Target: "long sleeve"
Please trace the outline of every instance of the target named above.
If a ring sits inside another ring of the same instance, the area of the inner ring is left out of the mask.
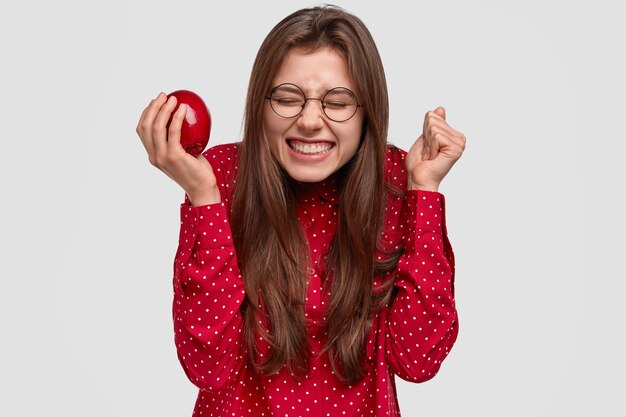
[[[173,310],[175,341],[179,359],[189,379],[201,389],[215,392],[229,385],[245,363],[246,354],[242,342],[243,322],[240,307],[245,295],[243,281],[238,267],[225,205],[219,203],[211,205],[195,207],[186,204],[181,205],[181,225],[178,248],[174,264],[174,295]]]
[[[454,298],[454,256],[447,237],[445,222],[445,207],[444,196],[438,192],[408,191],[405,197],[402,220],[404,252],[399,261],[394,279],[396,294],[389,307],[387,316],[386,341],[387,358],[391,371],[403,379],[414,382],[422,382],[434,377],[455,342],[458,332],[458,321]]]

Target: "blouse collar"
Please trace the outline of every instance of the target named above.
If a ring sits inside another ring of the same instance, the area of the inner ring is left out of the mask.
[[[338,205],[340,200],[339,183],[336,173],[322,181],[317,183],[310,183],[296,182],[298,198],[311,201],[317,200],[324,201]]]

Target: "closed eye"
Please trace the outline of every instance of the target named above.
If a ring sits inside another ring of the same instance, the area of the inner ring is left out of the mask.
[[[347,107],[353,104],[353,103],[346,102],[330,101],[331,102],[327,101],[324,103],[326,107],[333,109],[342,109]]]
[[[293,106],[302,105],[302,100],[289,98],[273,98],[274,102],[277,104],[287,106]]]

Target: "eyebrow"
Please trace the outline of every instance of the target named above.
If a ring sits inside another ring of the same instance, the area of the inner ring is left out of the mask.
[[[301,89],[294,84],[292,85],[279,85],[273,88],[273,90],[283,90],[291,92],[304,93]]]
[[[272,88],[273,91],[284,91],[302,93],[308,98],[308,94],[296,84],[286,82],[288,83],[283,83],[279,84]],[[356,93],[354,92],[352,88],[341,85],[337,85],[326,89],[320,93],[320,97],[324,96],[325,94],[334,89],[338,88],[342,88],[348,90],[356,97]]]

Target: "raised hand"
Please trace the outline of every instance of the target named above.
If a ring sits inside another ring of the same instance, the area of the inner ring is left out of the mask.
[[[406,165],[408,176],[408,189],[437,191],[442,180],[462,154],[465,148],[466,138],[462,133],[452,128],[446,121],[446,113],[444,107],[440,107],[426,113],[424,121],[423,132],[410,149],[406,158]]]
[[[182,104],[173,116],[168,128],[168,122],[176,105],[176,98],[172,96],[168,99],[164,93],[160,93],[143,111],[138,123],[136,130],[148,154],[149,162],[167,175],[181,186],[194,206],[216,203],[221,201],[214,174],[210,164],[202,154],[195,157],[187,153],[180,143],[181,128],[187,106]]]

